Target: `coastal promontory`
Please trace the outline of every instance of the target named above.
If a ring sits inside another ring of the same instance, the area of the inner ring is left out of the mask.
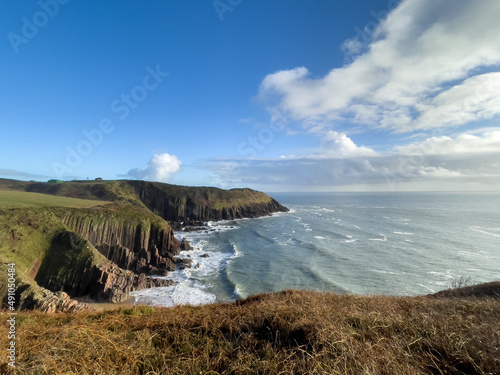
[[[257,217],[288,210],[267,194],[249,189],[224,190],[210,187],[189,187],[142,181],[70,181],[30,182],[0,179],[0,257],[2,269],[12,262],[16,265],[17,279],[16,301],[19,309],[37,308],[46,311],[71,311],[82,307],[71,298],[84,297],[106,302],[123,302],[131,291],[149,287],[171,285],[173,281],[151,277],[157,275],[165,276],[182,262],[176,257],[185,245],[174,234],[173,229],[192,223],[250,217]],[[7,296],[7,283],[0,280],[0,291],[2,296]]]

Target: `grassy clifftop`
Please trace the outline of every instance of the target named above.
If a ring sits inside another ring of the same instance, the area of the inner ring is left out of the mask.
[[[82,312],[70,315],[66,314],[47,315],[34,312],[22,312],[18,317],[18,373],[27,374],[235,374],[458,374],[500,374],[500,304],[499,299],[414,297],[362,297],[299,291],[256,296],[238,303],[209,305],[201,307],[154,308],[141,306],[103,312]],[[1,325],[0,336],[7,337],[7,326]]]
[[[105,204],[109,202],[92,200],[60,197],[37,193],[32,193],[17,191],[0,190],[0,209],[10,208],[27,207],[64,207],[87,208]]]
[[[138,206],[145,207],[166,220],[171,221],[201,220],[203,221],[262,216],[275,212],[286,211],[288,210],[265,193],[249,189],[235,189],[227,190],[211,187],[195,187],[181,186],[155,182],[124,180],[102,181],[78,181],[59,183],[28,182],[0,179],[0,190],[9,190],[48,194],[57,196],[84,199],[131,203]]]
[[[112,201],[126,201],[138,203],[137,197],[132,189],[120,181],[84,181],[57,183],[33,182],[21,181],[5,179],[0,179],[0,190],[18,191],[44,194],[72,198],[91,200]]]

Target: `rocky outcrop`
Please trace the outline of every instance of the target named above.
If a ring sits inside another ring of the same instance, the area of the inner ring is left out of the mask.
[[[187,269],[188,268],[192,268],[193,262],[191,259],[187,258],[181,258],[183,259],[179,259],[178,263],[181,270]]]
[[[104,243],[106,244],[96,245],[97,250],[108,259],[122,268],[127,270],[131,270],[138,273],[157,274],[165,275],[169,271],[176,271],[175,260],[173,254],[167,253],[165,257],[159,256],[159,251],[156,247],[151,250],[142,249],[137,253],[132,252],[127,248],[120,245],[111,245]]]
[[[193,250],[193,248],[189,241],[185,238],[181,241],[180,247],[182,251],[186,251]]]
[[[54,293],[44,288],[40,288],[37,291],[29,287],[20,298],[20,309],[36,309],[45,313],[66,312],[73,312],[87,309],[87,303],[81,303],[73,299],[71,299],[67,293],[60,291]]]
[[[16,302],[15,308],[20,310],[31,309],[36,309],[46,313],[63,312],[72,312],[87,309],[87,303],[81,303],[73,299],[66,293],[61,291],[53,292],[45,288],[41,287],[32,281],[28,282],[18,279],[16,283],[16,294],[15,298]]]
[[[266,194],[249,189],[241,189],[225,190],[214,188],[202,187],[198,188],[179,186],[141,181],[127,181],[135,190],[141,202],[152,211],[168,221],[180,222],[213,221],[226,220],[240,218],[251,218],[265,216],[275,212],[286,212],[288,209]]]
[[[73,297],[88,296],[99,301],[114,302],[122,302],[127,299],[131,291],[152,287],[172,285],[172,281],[149,277],[144,274],[138,274],[128,270],[124,270],[105,258],[87,241],[75,233],[67,231],[63,231],[55,236],[35,278],[36,283],[48,289],[58,291],[64,291]]]
[[[149,277],[143,273],[137,274],[129,271],[125,271],[110,262],[104,265],[96,267],[96,273],[92,279],[93,281],[89,287],[88,293],[84,294],[99,301],[103,301],[115,303],[119,303],[124,301],[128,298],[131,291],[144,289],[147,288],[167,286],[173,285],[173,280],[168,280]]]
[[[150,221],[143,219],[123,217],[110,211],[101,211],[98,215],[93,212],[96,210],[80,210],[69,213],[63,216],[62,221],[70,229],[86,239],[103,255],[121,268],[139,273],[162,274],[176,269],[174,258],[181,250],[181,244],[175,237],[173,231],[166,223]]]

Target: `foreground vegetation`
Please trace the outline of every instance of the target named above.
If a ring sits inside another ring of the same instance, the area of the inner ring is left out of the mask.
[[[18,349],[17,368],[10,373],[27,374],[389,374],[500,374],[500,303],[499,299],[414,297],[363,297],[300,291],[291,291],[258,296],[233,304],[220,304],[198,307],[154,308],[146,306],[127,307],[111,311],[48,315],[36,312],[22,312],[18,314],[17,340]],[[0,335],[3,339],[7,335],[7,328],[2,324]],[[7,371],[8,367],[3,363],[1,370]]]

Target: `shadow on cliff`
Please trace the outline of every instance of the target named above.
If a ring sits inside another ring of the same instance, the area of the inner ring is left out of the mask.
[[[102,296],[102,286],[96,279],[98,269],[96,265],[96,256],[95,249],[84,239],[73,232],[66,231],[62,231],[55,234],[52,239],[50,246],[45,256],[35,277],[35,280],[39,285],[52,291],[64,291],[72,297],[86,296],[87,295],[102,300],[107,300],[106,296]]]
[[[55,234],[52,239],[51,244],[45,256],[35,277],[35,281],[41,286],[53,292],[64,291],[71,297],[80,297],[87,296],[97,301],[102,302],[120,303],[127,299],[131,291],[139,289],[172,285],[172,280],[152,278],[143,273],[136,273],[130,270],[124,270],[101,254],[84,238],[73,232],[64,230]]]

